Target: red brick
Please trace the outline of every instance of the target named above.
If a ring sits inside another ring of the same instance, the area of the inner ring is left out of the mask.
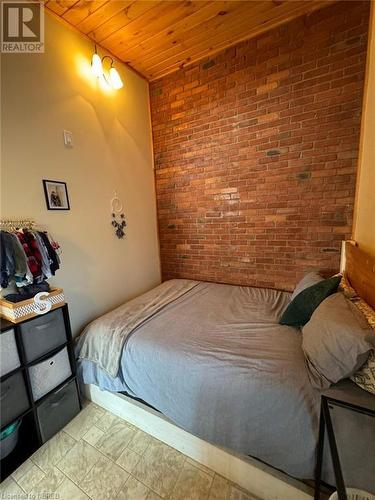
[[[365,69],[369,1],[335,3],[304,18],[300,18],[254,39],[239,44],[212,57],[214,64],[206,70],[199,62],[150,84],[150,90],[155,166],[155,176],[163,278],[183,277],[211,281],[291,289],[304,271],[318,267],[328,273],[338,269],[340,242],[351,234],[364,73]]]
[[[278,87],[278,85],[276,81],[272,81],[257,88],[257,94],[262,94],[267,93]]]

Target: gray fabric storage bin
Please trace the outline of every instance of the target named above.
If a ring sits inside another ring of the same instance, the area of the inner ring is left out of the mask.
[[[0,405],[1,417],[0,422],[2,427],[18,417],[30,407],[24,377],[22,372],[19,371],[1,382],[0,391]]]
[[[43,443],[49,439],[62,429],[67,423],[79,413],[80,407],[77,388],[75,380],[72,380],[57,391],[49,395],[37,408],[38,419]]]
[[[19,429],[21,422],[22,421],[18,421],[15,426],[14,430],[7,436],[0,440],[0,460],[2,460],[8,456],[14,449],[16,447],[18,440]],[[7,429],[11,426],[9,426],[5,429]]]
[[[31,366],[28,368],[29,372],[31,385],[34,401],[38,400],[65,380],[72,374],[70,362],[67,348],[65,347],[59,352],[43,361]]]
[[[58,347],[67,341],[66,332],[63,314],[61,309],[57,309],[46,314],[21,324],[20,327],[21,335],[25,353],[26,361],[29,362],[33,361],[44,354]]]
[[[12,371],[20,366],[20,361],[17,347],[15,337],[15,333],[13,329],[12,329],[0,334],[0,377]]]

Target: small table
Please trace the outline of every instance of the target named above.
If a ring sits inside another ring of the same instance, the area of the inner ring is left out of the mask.
[[[324,447],[324,440],[325,430],[327,430],[328,441],[332,460],[338,496],[338,500],[347,500],[346,490],[345,486],[337,448],[335,434],[330,413],[330,406],[340,406],[355,412],[364,413],[371,416],[375,416],[375,396],[357,386],[351,381],[346,379],[333,386],[327,390],[322,392],[321,399],[321,408],[317,454],[317,460],[315,476],[315,491],[314,500],[320,500],[320,494],[321,476]]]

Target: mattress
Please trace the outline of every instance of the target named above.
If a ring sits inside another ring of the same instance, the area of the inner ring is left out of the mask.
[[[97,363],[88,358],[78,360],[78,371],[84,383],[93,384],[110,391],[125,391],[156,408],[182,428],[210,442],[257,458],[297,478],[313,478],[318,427],[320,395],[310,384],[301,344],[300,329],[277,324],[290,299],[290,293],[274,290],[200,282],[196,282],[189,290],[150,314],[127,335],[122,345],[118,373],[114,378]],[[100,326],[100,317],[88,331],[91,339],[95,339],[95,332]],[[78,344],[78,351],[87,338],[87,331]]]

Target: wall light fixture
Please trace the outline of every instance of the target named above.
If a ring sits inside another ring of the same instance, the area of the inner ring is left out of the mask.
[[[95,52],[92,57],[91,68],[94,75],[99,78],[103,78],[110,87],[117,90],[123,87],[123,83],[119,74],[117,70],[113,67],[114,61],[112,57],[108,55],[106,55],[101,58],[98,54],[95,45]],[[110,63],[110,67],[107,71],[104,66],[107,59]]]

